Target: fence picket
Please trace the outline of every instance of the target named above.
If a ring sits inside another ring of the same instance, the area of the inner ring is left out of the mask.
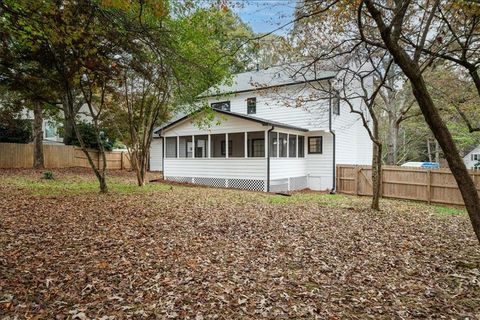
[[[464,204],[461,195],[451,172],[445,169],[433,169],[414,168],[390,166],[383,166],[381,176],[381,195],[383,197],[424,201],[428,203],[438,203],[455,205]],[[371,183],[371,166],[361,166],[343,165],[341,164],[337,166],[337,178],[339,182],[353,180],[354,184],[342,183],[338,184],[337,191],[340,193],[372,196]],[[479,182],[475,175],[479,174],[472,170],[472,178],[475,184]]]

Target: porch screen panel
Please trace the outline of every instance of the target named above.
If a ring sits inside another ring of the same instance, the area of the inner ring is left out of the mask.
[[[305,155],[305,137],[303,136],[298,136],[298,157],[304,157]]]
[[[176,158],[177,156],[177,137],[167,137],[165,140],[165,157],[168,158]]]
[[[244,157],[245,155],[245,135],[242,131],[242,133],[229,133],[229,141],[231,141],[228,147],[232,149],[230,150],[229,151],[229,157]]]
[[[287,141],[288,135],[284,133],[279,133],[278,143],[279,149],[279,157],[287,157]]]
[[[297,136],[295,135],[289,135],[289,157],[296,157],[296,144]]]
[[[277,157],[278,139],[278,133],[276,132],[270,132],[269,139],[269,153],[270,157]]]
[[[182,158],[192,158],[193,152],[193,147],[192,136],[180,136],[179,139],[179,157]]]
[[[195,142],[195,157],[198,158],[204,158],[208,157],[208,149],[207,151],[208,143],[208,136],[206,135],[197,135],[199,136],[194,136]]]
[[[224,134],[213,134],[211,135],[210,154],[212,158],[224,158],[226,157],[225,150],[224,152],[225,147],[226,135]]]
[[[248,132],[247,135],[248,153],[248,157],[265,157],[265,135],[264,131],[259,131],[255,132]]]

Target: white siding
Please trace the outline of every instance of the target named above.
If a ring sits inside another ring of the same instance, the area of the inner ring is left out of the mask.
[[[307,163],[305,158],[270,158],[270,176],[271,180],[279,179],[283,179],[293,177],[307,176]]]
[[[162,171],[162,151],[163,139],[155,138],[152,141],[150,149],[150,171]]]
[[[247,115],[247,98],[256,97],[257,99],[256,113],[251,116],[278,122],[306,129],[324,129],[328,128],[328,100],[320,100],[314,95],[319,94],[306,85],[294,85],[279,89],[261,90],[253,92],[249,92],[226,96],[212,98],[208,99],[208,103],[219,101],[230,101],[231,107],[229,111]]]
[[[203,177],[216,178],[239,179],[266,179],[266,158],[210,158],[195,159],[179,158],[164,158],[164,176],[185,177]]]
[[[479,161],[472,160],[472,154],[480,154],[480,146],[477,146],[476,148],[466,155],[463,159],[467,169],[474,169],[474,165]]]
[[[332,138],[331,134],[325,132],[317,133],[311,132],[309,136],[323,136],[323,150],[322,154],[308,154],[308,138],[306,138],[306,142],[307,146],[305,150],[306,154],[306,163],[308,175],[308,180],[309,188],[313,190],[326,190],[332,188],[333,166],[333,157]]]

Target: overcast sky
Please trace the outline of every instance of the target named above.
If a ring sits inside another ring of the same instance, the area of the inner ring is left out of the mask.
[[[292,21],[296,2],[296,0],[229,0],[229,7],[237,13],[239,14],[243,21],[251,26],[254,32],[259,33],[264,33],[269,32],[291,21]],[[291,25],[275,32],[277,34],[285,34],[290,30],[291,26]]]

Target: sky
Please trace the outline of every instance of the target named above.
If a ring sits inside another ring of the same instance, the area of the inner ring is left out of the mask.
[[[266,33],[274,30],[287,23],[292,21],[296,2],[296,0],[229,0],[228,2],[229,8],[236,12],[242,19],[246,23],[251,26],[251,27],[255,33]],[[276,34],[285,35],[291,29],[292,25],[290,25],[275,32]]]

